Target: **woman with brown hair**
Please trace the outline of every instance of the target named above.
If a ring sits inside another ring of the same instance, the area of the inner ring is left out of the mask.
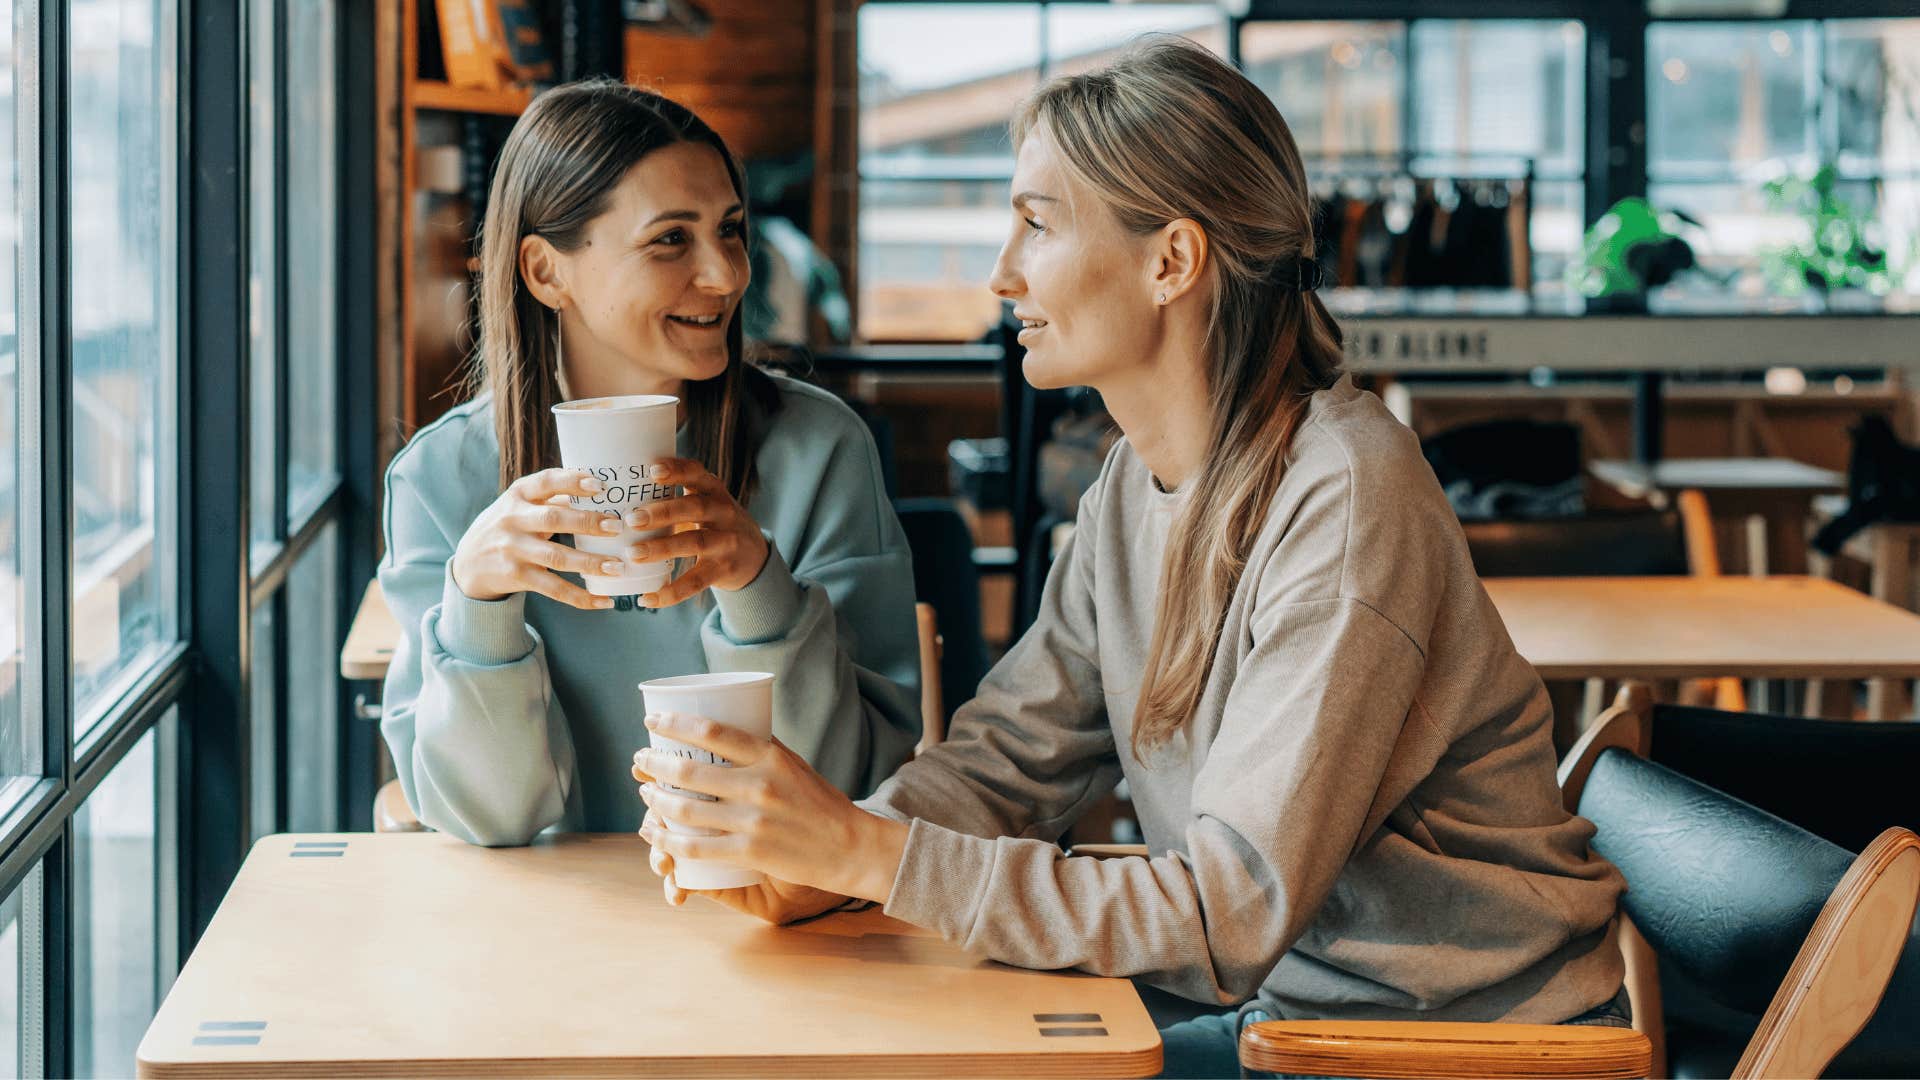
[[[425,824],[483,845],[521,844],[546,827],[607,831],[636,829],[642,813],[626,778],[633,749],[647,743],[636,684],[651,678],[718,670],[775,673],[774,730],[841,793],[864,796],[906,759],[918,738],[917,657],[910,556],[883,487],[877,452],[864,423],[830,394],[756,369],[743,356],[740,303],[748,282],[745,196],[738,167],[722,140],[692,112],[663,97],[609,81],[561,86],[536,98],[505,142],[492,184],[482,239],[476,396],[415,436],[388,469],[381,587],[404,632],[386,682],[383,729],[409,803]],[[634,561],[691,560],[675,581],[626,603],[589,593],[574,575],[617,575],[620,565],[561,542],[569,535],[618,525],[566,500],[599,492],[599,480],[560,464],[551,407],[564,399],[666,393],[681,399],[677,456],[654,481],[686,492],[628,512],[631,528],[678,530],[635,546]]]
[[[674,860],[713,857],[766,871],[768,885],[703,895],[770,920],[788,921],[858,897],[1007,964],[1132,977],[1210,1012],[1164,1029],[1169,1075],[1234,1075],[1236,1028],[1248,1016],[1624,1023],[1616,917],[1621,875],[1588,849],[1593,828],[1561,807],[1547,694],[1515,649],[1470,563],[1463,534],[1412,434],[1341,372],[1341,332],[1319,299],[1305,171],[1284,120],[1259,88],[1209,53],[1179,41],[1140,46],[1107,69],[1060,77],[1038,90],[1015,119],[1014,222],[989,284],[1024,323],[1025,376],[1038,386],[1093,385],[1125,434],[1079,505],[1077,527],[1046,583],[1042,615],[954,718],[949,739],[906,765],[868,801],[851,803],[780,744],[762,745],[691,716],[648,716],[650,727],[731,760],[733,769],[636,754],[654,863],[675,903]],[[1057,838],[1124,777],[1151,856],[1106,860],[1062,855]],[[663,830],[659,820],[717,831],[704,837]],[[716,797],[697,802],[662,784]]]

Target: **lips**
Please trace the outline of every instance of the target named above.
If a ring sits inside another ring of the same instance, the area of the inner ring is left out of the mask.
[[[668,320],[680,325],[696,329],[710,329],[719,327],[722,323],[722,315],[717,313],[709,315],[683,315],[671,314],[667,316]]]

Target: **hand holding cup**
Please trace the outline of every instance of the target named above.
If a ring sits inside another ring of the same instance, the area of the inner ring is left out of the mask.
[[[560,571],[592,576],[617,573],[620,561],[552,541],[557,533],[616,535],[621,531],[617,519],[569,506],[571,498],[596,496],[605,485],[581,471],[555,467],[519,478],[476,518],[463,535],[450,565],[455,584],[469,599],[495,601],[517,592],[534,592],[583,610],[603,610],[613,607],[612,597],[597,596],[558,575]]]

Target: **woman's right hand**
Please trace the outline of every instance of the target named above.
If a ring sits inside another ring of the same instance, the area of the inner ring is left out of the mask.
[[[513,482],[466,530],[450,564],[455,584],[465,596],[478,601],[495,601],[517,592],[534,592],[580,609],[601,610],[613,607],[613,597],[592,595],[584,588],[560,577],[555,571],[611,576],[624,572],[620,560],[586,552],[552,541],[555,533],[618,535],[622,528],[619,517],[573,508],[568,497],[601,494],[605,485],[581,471],[555,468],[524,476]]]
[[[758,885],[720,890],[687,890],[679,887],[673,876],[673,857],[655,847],[649,851],[650,868],[663,879],[664,896],[670,905],[679,906],[691,895],[706,897],[721,905],[777,925],[782,925],[826,912],[847,903],[850,897],[765,876],[764,882]]]

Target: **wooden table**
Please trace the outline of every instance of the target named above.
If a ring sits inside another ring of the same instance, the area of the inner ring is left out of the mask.
[[[1649,465],[1623,460],[1596,460],[1588,466],[1594,477],[1630,498],[1644,499],[1663,509],[1680,490],[1702,490],[1716,518],[1760,518],[1761,531],[1748,530],[1748,566],[1754,573],[1795,574],[1807,571],[1806,525],[1814,496],[1845,490],[1845,475],[1785,458],[1727,458],[1723,459],[1669,459]]]
[[[630,1076],[866,1076],[891,1075],[1150,1076],[1162,1067],[1159,1037],[1131,982],[1069,973],[1030,972],[988,962],[871,909],[779,929],[700,900],[669,909],[638,837],[575,835],[514,849],[483,849],[440,834],[273,835],[258,842],[140,1045],[141,1077],[449,1075]]]
[[[377,579],[369,581],[341,651],[340,663],[342,678],[349,680],[383,681],[400,639],[400,629],[385,601]]]
[[[1725,676],[1772,679],[1913,679],[1920,676],[1920,617],[1831,582],[1811,577],[1675,577],[1490,578],[1483,581],[1519,651],[1546,679],[1623,678],[1681,679]]]

